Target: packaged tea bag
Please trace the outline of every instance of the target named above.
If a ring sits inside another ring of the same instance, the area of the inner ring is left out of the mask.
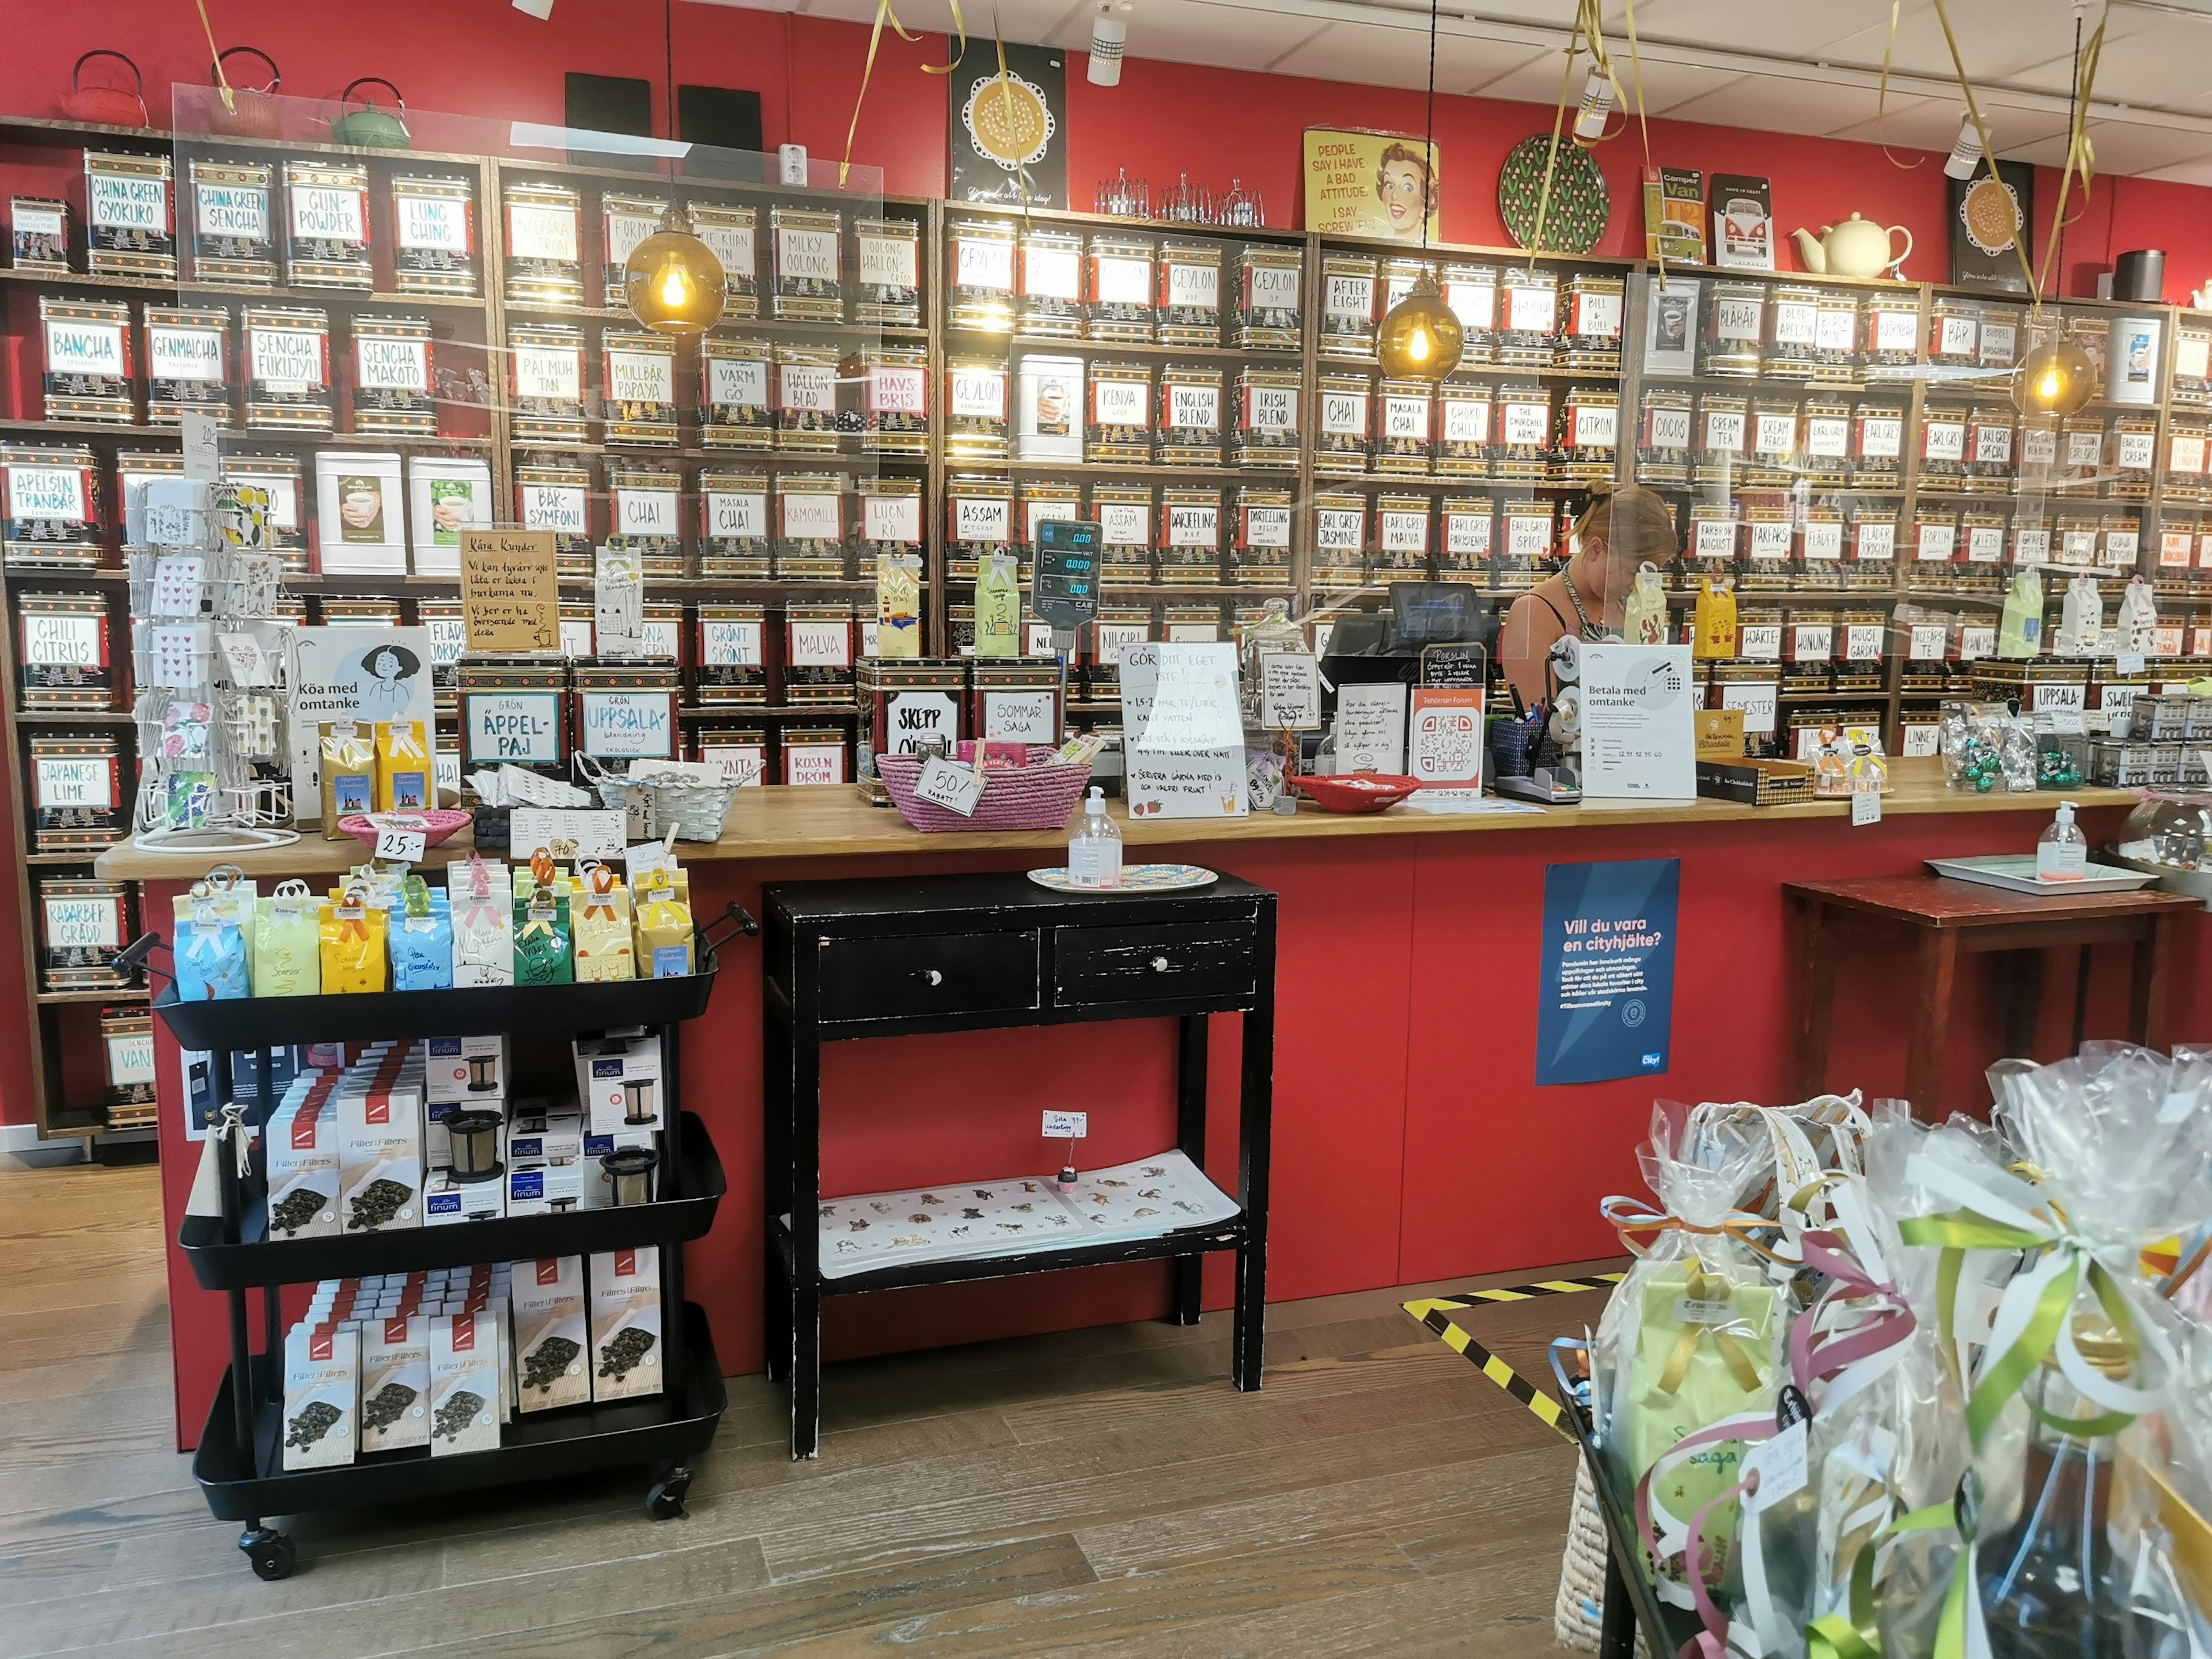
[[[664,869],[642,876],[636,896],[636,957],[641,977],[686,976],[694,971],[692,916],[688,901],[688,888],[679,895],[676,877]]]
[[[517,902],[514,911],[514,982],[519,986],[571,983],[574,980],[569,900],[566,893],[556,890],[555,883],[567,883],[554,869],[549,855],[542,849],[533,856],[529,896]]]
[[[453,984],[453,931],[447,893],[432,891],[420,875],[409,875],[403,884],[401,906],[392,914],[387,933],[394,990],[450,989]]]
[[[601,864],[591,867],[580,907],[574,911],[574,977],[580,981],[627,980],[636,976],[628,894],[612,869]]]
[[[876,570],[878,617],[878,625],[876,655],[880,658],[915,658],[921,656],[921,560],[912,555],[887,552],[878,556]]]
[[[368,894],[360,887],[351,887],[337,899],[320,906],[319,921],[322,992],[325,994],[383,992],[386,988],[386,939],[389,913],[368,902]]]
[[[317,904],[306,882],[293,878],[282,883],[271,896],[260,900],[252,927],[251,975],[255,994],[261,996],[310,996],[320,994],[320,939]]]
[[[1638,568],[1626,601],[1621,637],[1629,643],[1659,644],[1666,642],[1668,614],[1665,591],[1658,571],[1648,562]],[[979,601],[979,643],[980,640],[980,605]]]
[[[511,892],[505,867],[472,852],[466,862],[447,866],[449,912],[453,927],[453,982],[458,987],[509,986],[514,980]]]
[[[2090,656],[2099,652],[2103,633],[2103,608],[2101,596],[2094,578],[2077,574],[2069,580],[2063,599],[2060,629],[2052,647],[2056,654],[2065,656]]]
[[[2039,571],[2031,565],[2018,569],[2009,586],[2002,611],[1996,650],[1999,658],[2029,659],[2038,655],[2041,648],[2041,629],[2044,609],[2044,592]]]
[[[245,936],[238,921],[212,903],[205,895],[178,895],[173,954],[179,1000],[191,1001],[244,998],[251,994]]]
[[[975,594],[975,651],[977,657],[1018,657],[1022,655],[1020,593],[1017,561],[1011,554],[992,552],[980,561]]]
[[[2115,628],[2118,637],[2118,652],[2122,654],[2151,654],[2157,649],[2158,614],[2152,588],[2138,574],[2124,588],[2118,608]]]
[[[401,720],[378,724],[375,728],[375,792],[377,810],[425,811],[434,805],[431,762],[425,729],[421,721]]]
[[[1700,659],[1728,659],[1736,655],[1737,638],[1736,607],[1732,578],[1723,578],[1717,586],[1710,578],[1703,581],[1695,603],[1695,630],[1693,656]]]
[[[348,720],[322,724],[319,728],[322,835],[326,839],[343,841],[349,837],[337,825],[342,817],[368,813],[376,808],[376,748],[372,729]]]

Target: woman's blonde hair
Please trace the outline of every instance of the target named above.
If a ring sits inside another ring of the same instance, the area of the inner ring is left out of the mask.
[[[1612,554],[1629,559],[1663,562],[1673,559],[1680,549],[1673,508],[1659,493],[1640,485],[1628,484],[1596,496],[1574,526],[1578,544],[1586,544],[1594,538],[1602,541]]]

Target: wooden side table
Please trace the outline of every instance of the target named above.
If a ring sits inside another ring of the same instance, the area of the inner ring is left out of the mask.
[[[2129,1037],[2154,1048],[2165,1042],[2165,985],[2179,919],[2201,907],[2197,900],[2147,889],[2123,893],[2032,896],[1928,874],[1783,884],[1796,927],[1798,975],[1792,1037],[1794,1084],[1802,1099],[1825,1087],[1838,951],[1848,934],[1869,938],[1903,951],[1911,963],[1905,990],[1912,1003],[1905,1088],[1918,1117],[1936,1119],[1944,1036],[1960,955],[2008,953],[2002,1035],[2008,1052],[2026,1054],[2033,1046],[2045,951],[2118,942],[2134,946]],[[2081,1042],[2081,1000],[2077,997],[2074,1046]]]

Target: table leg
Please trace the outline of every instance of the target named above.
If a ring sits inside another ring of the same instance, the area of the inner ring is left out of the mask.
[[[1798,1002],[1795,1010],[1794,1060],[1796,1098],[1808,1100],[1824,1091],[1832,1012],[1834,969],[1832,941],[1826,937],[1825,907],[1819,899],[1796,896],[1790,900],[1796,923],[1798,967],[1796,979]]]
[[[763,1086],[764,1234],[761,1261],[763,1285],[763,1351],[768,1376],[775,1382],[787,1382],[792,1336],[788,1279],[773,1220],[790,1208],[793,1182],[790,1164],[792,1078],[789,1030],[773,1010],[767,1012],[763,1028]]]
[[[1242,1392],[1260,1390],[1264,1361],[1267,1235],[1270,1185],[1276,916],[1272,896],[1262,905],[1255,957],[1265,975],[1255,1006],[1243,1016],[1240,1062],[1240,1200],[1243,1207],[1246,1241],[1237,1252],[1232,1351],[1232,1382]]]
[[[1915,1006],[1906,1063],[1906,1095],[1915,1115],[1926,1122],[1941,1121],[1939,1103],[1945,1031],[1955,981],[1958,938],[1953,930],[1929,927],[1921,931],[1917,951]]]
[[[2134,951],[2130,1030],[2133,1041],[2152,1048],[2163,1048],[2166,1043],[2166,991],[2178,933],[2178,919],[2170,914],[2154,916],[2146,934],[2137,939]]]
[[[821,1297],[818,1286],[810,1282],[794,1282],[788,1294],[793,1338],[790,1348],[789,1380],[791,1417],[791,1457],[795,1461],[818,1457],[821,1355],[820,1335]]]
[[[2039,1010],[2045,976],[2045,953],[2038,949],[1998,952],[1993,963],[1997,994],[2002,1057],[2033,1059],[2039,1025]]]
[[[2078,1054],[2084,1040],[2092,966],[2092,947],[2085,944],[2077,950],[2076,978],[2069,1054]]]
[[[1206,1110],[1208,1017],[1201,1014],[1182,1016],[1178,1022],[1178,1146],[1195,1166],[1204,1168]],[[1170,1323],[1193,1327],[1200,1322],[1203,1258],[1194,1255],[1174,1259],[1170,1263],[1171,1292]]]

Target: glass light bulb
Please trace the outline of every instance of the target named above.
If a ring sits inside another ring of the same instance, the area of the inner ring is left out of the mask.
[[[1404,296],[1383,317],[1377,331],[1377,356],[1386,376],[1439,380],[1456,368],[1464,351],[1464,330],[1457,317],[1444,302],[1434,277],[1425,271]]]
[[[636,245],[624,267],[624,296],[637,321],[656,332],[681,336],[702,334],[720,319],[725,298],[726,276],[714,253],[671,213],[658,233]]]
[[[663,302],[672,307],[679,307],[687,302],[689,289],[681,267],[672,264],[665,270],[661,290]]]

